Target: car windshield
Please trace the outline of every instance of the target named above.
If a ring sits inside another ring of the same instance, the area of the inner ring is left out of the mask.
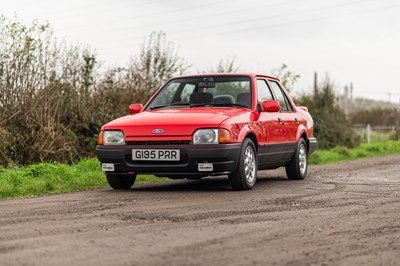
[[[251,108],[251,81],[250,77],[242,76],[202,76],[198,77],[181,78],[172,80],[167,84],[163,88],[155,97],[147,107],[146,110],[149,110],[165,108],[174,108],[185,107],[189,108],[205,106],[221,107]]]

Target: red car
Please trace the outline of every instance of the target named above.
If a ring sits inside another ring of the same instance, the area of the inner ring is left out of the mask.
[[[257,178],[257,171],[285,166],[288,179],[304,179],[307,173],[308,156],[316,149],[317,141],[313,134],[313,121],[306,107],[296,106],[277,78],[258,74],[205,74],[203,75],[185,76],[173,78],[160,88],[144,107],[140,104],[132,104],[129,108],[130,115],[119,118],[103,126],[100,133],[96,152],[111,187],[115,189],[127,189],[133,186],[137,173],[145,173],[163,177],[196,179],[207,176],[228,175],[230,184],[234,190],[248,190],[253,188]]]

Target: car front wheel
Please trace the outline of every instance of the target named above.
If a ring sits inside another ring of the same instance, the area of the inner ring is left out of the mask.
[[[115,189],[130,189],[133,185],[136,179],[136,172],[135,174],[121,173],[107,173],[106,176],[108,182],[111,187]]]
[[[304,139],[302,138],[301,138],[297,145],[297,147],[295,152],[291,160],[286,166],[286,173],[288,178],[292,180],[301,180],[305,178],[307,173],[308,163],[307,149],[307,145]]]
[[[229,180],[231,187],[235,190],[249,190],[253,188],[256,181],[257,175],[257,159],[256,150],[254,144],[250,139],[246,138],[241,147],[238,165],[236,169],[233,173],[229,175]]]

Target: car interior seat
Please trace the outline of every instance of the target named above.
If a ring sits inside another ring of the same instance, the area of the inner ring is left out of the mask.
[[[250,93],[241,93],[237,95],[237,99],[236,103],[242,105],[244,105],[250,107],[251,103],[250,102]]]
[[[230,95],[217,95],[219,96],[215,96],[213,100],[214,105],[226,105],[233,104],[234,102],[234,97]]]
[[[211,105],[213,102],[213,97],[212,93],[202,92],[196,92],[198,93],[193,93],[190,95],[189,102],[190,105]]]

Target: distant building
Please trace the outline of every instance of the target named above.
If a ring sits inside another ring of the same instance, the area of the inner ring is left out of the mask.
[[[400,104],[398,104],[386,101],[379,101],[371,99],[365,98],[353,98],[353,86],[351,83],[350,86],[345,86],[344,88],[344,92],[343,94],[338,96],[337,100],[339,105],[346,114],[348,114],[367,109],[378,108],[400,108]]]

